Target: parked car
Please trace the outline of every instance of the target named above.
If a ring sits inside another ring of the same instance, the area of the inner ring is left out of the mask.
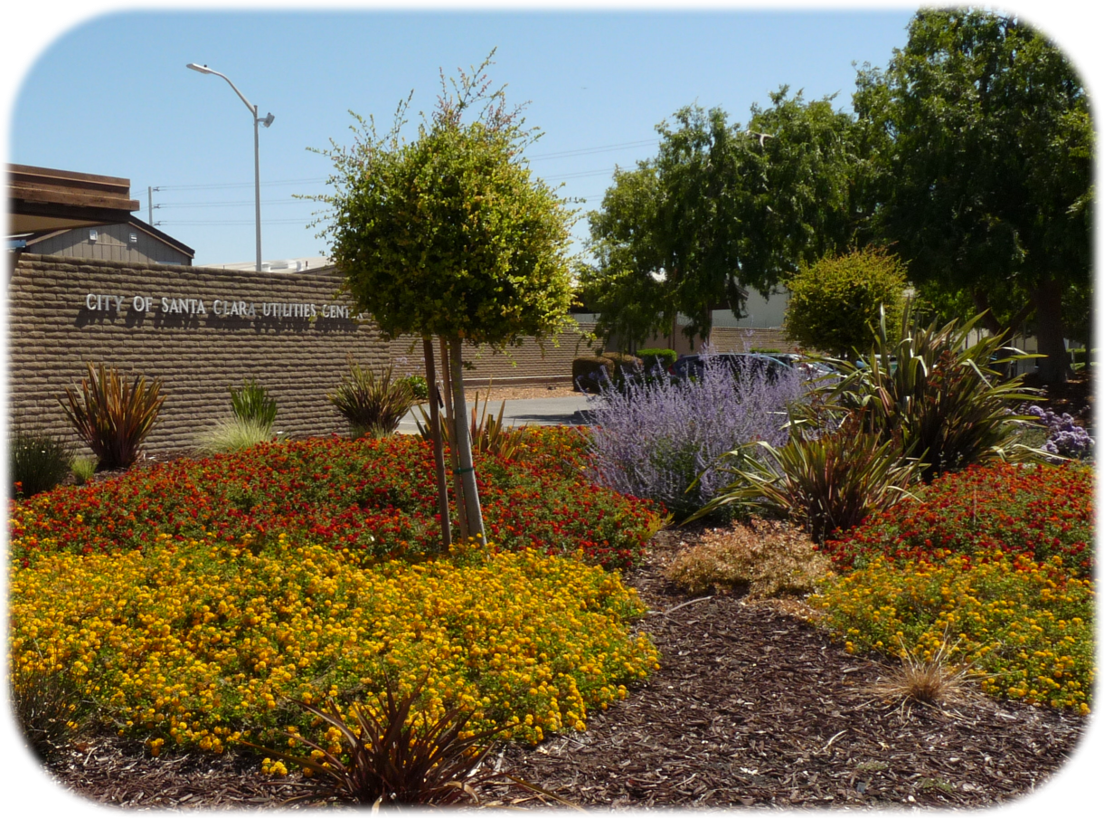
[[[816,361],[796,353],[763,353],[769,356],[801,370],[810,378],[821,377],[827,375],[839,375],[838,370],[823,361]]]
[[[668,369],[669,375],[677,381],[689,378],[697,378],[701,376],[708,362],[712,366],[724,366],[729,368],[737,378],[750,374],[763,373],[768,379],[773,381],[782,373],[794,369],[790,364],[767,355],[756,353],[715,353],[707,356],[697,355],[687,355],[680,358]]]
[[[890,374],[895,373],[897,368],[897,359],[895,355],[889,356],[888,367]],[[862,369],[867,369],[871,365],[864,359],[860,358],[856,363],[857,368]],[[885,361],[879,361],[884,369]]]

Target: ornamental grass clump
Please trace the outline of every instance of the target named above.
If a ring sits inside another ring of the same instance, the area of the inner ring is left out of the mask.
[[[278,409],[275,399],[270,396],[265,388],[254,379],[244,380],[240,388],[230,387],[230,391],[233,416],[243,424],[263,429],[267,434],[274,424]]]
[[[872,513],[892,506],[905,496],[915,481],[918,464],[896,458],[897,444],[893,440],[883,441],[880,435],[863,430],[858,416],[852,414],[835,430],[818,432],[801,425],[793,425],[790,439],[778,448],[765,441],[755,446],[745,446],[727,454],[725,462],[734,464],[728,472],[735,477],[695,516],[703,516],[727,505],[745,506],[782,515],[803,526],[817,544],[858,525]]]
[[[335,391],[326,397],[350,423],[353,438],[386,436],[394,433],[405,415],[416,402],[413,387],[408,379],[394,377],[393,368],[390,364],[378,375],[369,368],[363,368],[354,363]]]
[[[501,726],[477,731],[467,729],[473,713],[454,706],[435,716],[417,709],[429,673],[411,691],[400,695],[389,682],[377,706],[355,702],[344,708],[330,698],[318,706],[297,702],[331,738],[317,743],[296,730],[285,734],[293,745],[301,743],[312,750],[309,757],[251,744],[259,750],[302,769],[309,777],[300,785],[306,792],[290,800],[329,799],[374,807],[396,805],[449,805],[477,797],[469,782],[491,748],[494,736],[502,731]],[[265,757],[262,770],[280,776],[287,768]],[[331,750],[333,733],[339,735],[340,752]]]
[[[107,369],[102,363],[97,366],[87,363],[88,376],[81,382],[79,390],[68,386],[65,390],[65,398],[58,401],[79,436],[92,450],[98,459],[97,469],[101,471],[130,467],[139,457],[145,440],[155,424],[164,400],[161,394],[162,381],[158,378],[149,382],[142,376],[137,376],[128,384],[116,368]]]
[[[96,459],[87,457],[75,457],[72,462],[70,470],[74,480],[75,485],[80,486],[84,485],[94,478],[96,467]]]
[[[678,518],[684,518],[706,505],[729,480],[715,462],[722,454],[748,443],[763,442],[780,447],[788,437],[786,427],[788,407],[804,398],[805,384],[799,372],[789,370],[773,379],[758,371],[736,376],[729,367],[715,363],[706,355],[702,377],[674,382],[664,376],[638,381],[629,380],[617,387],[607,383],[592,403],[591,460],[586,472],[596,483],[622,493],[660,502]]]
[[[8,441],[9,477],[16,497],[27,498],[52,489],[62,482],[69,473],[73,462],[72,446],[48,433],[26,430],[16,425]]]
[[[81,694],[81,687],[69,672],[57,665],[47,666],[42,669],[17,673],[9,680],[12,712],[27,744],[41,762],[50,763],[71,746],[84,727],[89,707]]]
[[[997,368],[1025,356],[1019,353],[1001,357],[1005,349],[1003,336],[986,336],[970,344],[972,330],[981,316],[959,323],[921,325],[906,306],[898,330],[891,331],[883,314],[873,345],[864,353],[865,360],[829,359],[842,375],[838,382],[821,385],[820,391],[843,412],[860,412],[864,430],[894,444],[898,457],[921,461],[920,476],[925,483],[946,472],[1000,459],[1031,459],[1038,456],[1016,443],[1025,425],[1033,419],[1013,413],[1016,406],[1032,397],[1033,391],[1022,385],[1022,376],[1004,378]]]
[[[917,657],[902,644],[899,651],[901,663],[888,671],[886,675],[870,686],[870,692],[882,699],[899,702],[904,706],[913,703],[936,705],[970,698],[976,692],[972,683],[983,676],[970,666],[953,664],[950,659],[952,649],[945,636],[933,655],[929,653],[925,658]]]
[[[212,428],[199,434],[196,441],[199,452],[206,455],[241,451],[271,440],[273,436],[271,430],[271,424],[255,419],[244,419],[240,417],[218,420]]]
[[[280,804],[278,810],[292,809],[291,814],[317,814],[317,810],[337,804],[357,811],[357,815],[387,818],[409,818],[413,816],[453,816],[468,810],[493,809],[546,818],[556,818],[553,814],[482,799],[475,788],[498,779],[550,797],[590,818],[595,818],[583,808],[513,775],[494,771],[478,772],[492,746],[492,739],[502,731],[497,727],[478,732],[467,729],[472,713],[453,707],[436,717],[417,710],[428,674],[410,692],[399,695],[390,681],[376,707],[351,704],[343,715],[340,705],[330,698],[319,708],[300,702],[295,703],[340,736],[340,752],[304,738],[297,732],[288,732],[288,745],[304,744],[312,749],[307,757],[250,744],[280,761],[265,757],[261,770],[268,775],[283,776],[288,772],[285,762],[300,768],[307,777],[293,786],[299,793]]]
[[[501,402],[497,417],[489,413],[489,400],[484,400],[481,412],[478,393],[472,407],[469,431],[472,451],[478,453],[490,453],[502,458],[512,459],[522,452],[524,433],[521,429],[512,429],[503,422],[505,401]],[[415,419],[419,434],[423,440],[432,442],[430,414],[423,406],[419,406],[418,411],[422,420]],[[443,441],[446,446],[452,446],[449,425],[442,420],[441,429]]]

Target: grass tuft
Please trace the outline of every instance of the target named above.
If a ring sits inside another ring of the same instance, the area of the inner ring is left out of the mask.
[[[235,418],[219,420],[213,428],[202,433],[197,438],[197,446],[201,452],[206,455],[241,451],[272,439],[271,425],[263,420]]]
[[[10,689],[12,710],[28,745],[41,762],[49,763],[57,759],[72,743],[82,728],[86,709],[80,699],[78,684],[62,670],[44,671],[20,671],[11,681]]]
[[[971,681],[982,674],[969,665],[952,665],[949,659],[953,649],[944,638],[936,651],[927,658],[919,658],[907,649],[901,640],[901,665],[892,669],[886,677],[871,685],[871,693],[883,699],[903,704],[914,703],[926,705],[936,705],[961,701],[972,697],[975,691]]]
[[[68,475],[73,459],[72,446],[46,433],[24,430],[16,427],[9,440],[9,478],[16,488],[15,495],[25,498],[53,489]]]
[[[89,482],[94,476],[96,469],[96,459],[87,457],[77,457],[72,461],[71,468],[71,472],[77,485],[83,485]]]

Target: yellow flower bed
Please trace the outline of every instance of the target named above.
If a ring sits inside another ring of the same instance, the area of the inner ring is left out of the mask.
[[[1093,583],[1067,575],[1058,556],[1040,565],[1023,556],[1009,557],[998,552],[990,562],[972,562],[960,555],[947,556],[939,562],[890,562],[878,557],[866,567],[832,580],[810,601],[825,612],[824,623],[843,636],[848,652],[878,651],[895,654],[908,650],[914,657],[930,660],[945,639],[951,648],[950,661],[968,662],[987,675],[980,681],[983,691],[1038,704],[1076,708],[1086,715],[1089,711],[1094,674],[1093,645]]]
[[[389,678],[408,691],[427,674],[425,713],[458,704],[477,711],[472,730],[494,724],[509,725],[512,737],[534,742],[550,731],[585,728],[587,711],[626,697],[625,683],[644,678],[656,664],[658,654],[646,636],[632,636],[626,622],[642,613],[641,602],[615,575],[575,560],[528,552],[495,554],[473,551],[455,560],[413,565],[390,563],[370,569],[357,568],[345,555],[316,544],[291,543],[282,535],[278,545],[255,554],[248,548],[211,539],[177,546],[166,538],[144,550],[111,555],[42,554],[27,567],[14,563],[10,570],[10,659],[14,679],[32,680],[39,674],[63,673],[75,678],[122,733],[142,738],[155,753],[166,743],[218,752],[242,737],[261,742],[277,740],[277,729],[309,729],[309,721],[288,700],[318,701],[325,696],[353,696],[371,701]]]

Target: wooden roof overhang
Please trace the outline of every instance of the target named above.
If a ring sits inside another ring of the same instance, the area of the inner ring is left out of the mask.
[[[140,209],[140,202],[130,198],[128,179],[12,164],[8,168],[9,236],[36,234],[63,229],[126,222],[132,212]]]

